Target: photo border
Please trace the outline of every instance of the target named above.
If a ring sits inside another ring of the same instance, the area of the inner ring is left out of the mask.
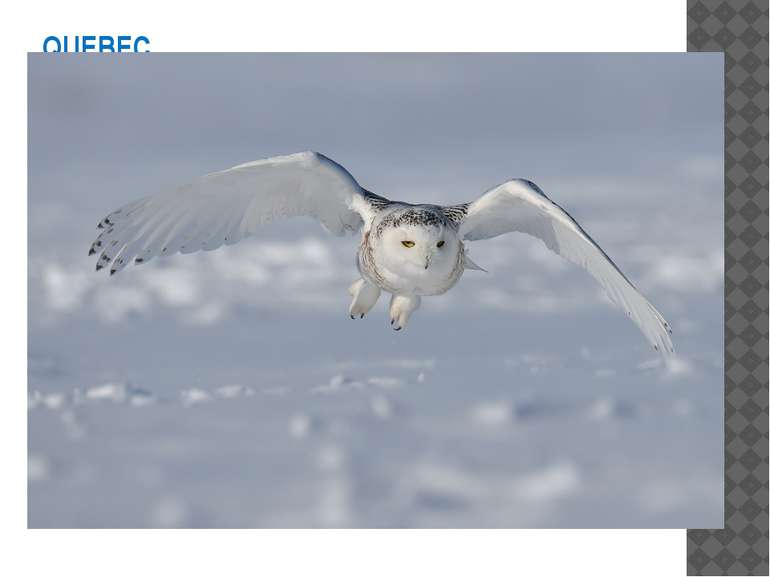
[[[687,5],[687,52],[724,52],[725,58],[725,261],[724,350],[725,372],[725,430],[724,529],[687,529],[687,575],[768,575],[768,0],[688,0]]]

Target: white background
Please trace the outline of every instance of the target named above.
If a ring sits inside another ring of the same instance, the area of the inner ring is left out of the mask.
[[[4,290],[4,348],[3,452],[6,464],[2,478],[3,543],[5,574],[99,574],[122,575],[171,573],[210,574],[299,573],[391,575],[396,574],[502,574],[681,575],[685,573],[685,532],[681,530],[579,531],[575,530],[375,531],[26,531],[26,306],[26,214],[26,51],[40,51],[44,37],[53,34],[125,34],[149,36],[152,51],[304,51],[315,50],[380,51],[683,51],[687,48],[684,1],[549,1],[502,3],[479,1],[461,4],[393,1],[380,4],[330,1],[275,4],[221,2],[172,6],[149,1],[110,5],[94,2],[38,3],[17,9],[3,33],[3,149],[7,176],[4,200],[12,205],[4,211],[3,245],[12,248],[6,256]],[[76,134],[61,146],[77,146]]]

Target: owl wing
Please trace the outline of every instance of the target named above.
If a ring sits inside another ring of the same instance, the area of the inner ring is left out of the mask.
[[[338,236],[359,229],[364,219],[369,219],[376,208],[390,201],[363,189],[345,168],[321,154],[312,151],[254,161],[200,177],[179,188],[142,199],[124,206],[105,217],[98,226],[102,231],[92,245],[88,254],[99,254],[96,269],[109,267],[112,275],[131,262],[142,263],[159,256],[208,250],[235,243],[252,234],[262,225],[276,219],[295,216],[309,216],[318,220],[325,229]]]
[[[669,324],[650,302],[640,293],[600,247],[565,210],[549,199],[538,186],[528,180],[516,179],[504,183],[490,190],[473,202],[444,208],[457,224],[459,237],[470,241],[486,239],[510,232],[521,232],[540,239],[550,250],[585,269],[598,281],[614,304],[624,310],[654,348],[666,355],[674,352]]]

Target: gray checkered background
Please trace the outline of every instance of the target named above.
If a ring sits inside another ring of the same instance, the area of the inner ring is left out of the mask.
[[[725,435],[725,529],[692,529],[687,531],[687,575],[768,575],[768,2],[764,0],[688,0],[688,51],[725,52]]]

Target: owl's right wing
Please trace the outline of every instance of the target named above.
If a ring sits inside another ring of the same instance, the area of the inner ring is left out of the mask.
[[[132,262],[141,263],[159,256],[208,250],[235,243],[255,232],[259,226],[276,219],[295,216],[310,216],[319,221],[330,233],[340,236],[347,231],[356,231],[377,209],[390,201],[363,189],[345,168],[320,153],[304,152],[251,162],[200,177],[181,187],[128,204],[108,215],[97,225],[103,230],[92,245],[89,254],[99,254],[96,269],[109,267],[112,275]]]

